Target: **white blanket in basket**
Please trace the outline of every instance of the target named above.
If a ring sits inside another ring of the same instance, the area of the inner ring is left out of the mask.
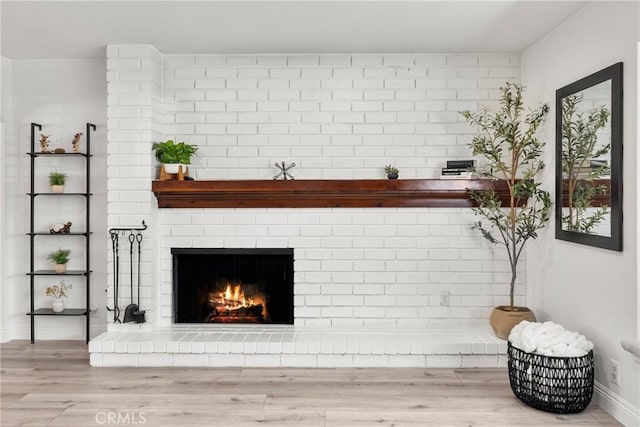
[[[589,341],[582,335],[576,332],[569,331],[565,329],[560,325],[550,321],[542,323],[536,322],[531,322],[524,320],[514,327],[509,336],[509,340],[512,345],[528,353],[535,353],[547,356],[564,357],[578,357],[586,355],[593,347],[593,343]]]

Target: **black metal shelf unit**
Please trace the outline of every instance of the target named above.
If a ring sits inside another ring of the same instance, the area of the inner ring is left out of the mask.
[[[31,343],[35,343],[35,316],[84,316],[86,323],[86,340],[88,344],[90,337],[90,239],[91,235],[90,226],[90,184],[91,132],[96,130],[96,126],[90,123],[86,123],[86,153],[42,153],[35,150],[36,129],[41,131],[42,125],[35,123],[31,123],[31,143],[29,155],[30,159],[30,191],[27,195],[30,199],[30,230],[27,234],[30,240],[30,266],[28,274],[30,282],[30,311],[26,314],[30,316],[31,337]],[[37,196],[81,196],[85,198],[86,229],[82,232],[74,232],[66,234],[52,234],[45,231],[36,231],[35,226],[35,201]],[[84,193],[51,193],[35,191],[35,180],[36,158],[48,156],[62,158],[84,158],[86,162],[86,185]],[[85,240],[85,270],[68,270],[64,273],[57,273],[53,270],[35,270],[35,253],[36,236],[83,236]],[[85,306],[78,308],[66,308],[62,313],[55,313],[51,308],[35,308],[36,277],[41,276],[85,276]]]

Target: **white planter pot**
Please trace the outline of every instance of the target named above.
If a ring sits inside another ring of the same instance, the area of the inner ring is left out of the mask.
[[[66,272],[66,264],[55,264],[54,267],[55,272],[60,274]]]
[[[177,164],[164,164],[164,168],[166,173],[171,174],[178,174],[179,172],[179,167],[182,166],[182,168],[183,174],[186,170],[186,166],[185,165]]]
[[[64,185],[52,185],[51,188],[52,192],[55,193],[63,193],[64,191]]]
[[[64,301],[61,299],[55,299],[53,302],[52,308],[54,312],[59,313],[63,311],[64,309]]]

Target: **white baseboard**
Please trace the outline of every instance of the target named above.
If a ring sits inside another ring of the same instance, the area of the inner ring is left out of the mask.
[[[598,406],[626,426],[640,426],[640,409],[605,387],[603,385],[596,381],[594,385],[594,401]]]

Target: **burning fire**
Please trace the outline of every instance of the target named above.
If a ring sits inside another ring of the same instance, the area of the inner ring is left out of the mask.
[[[226,290],[218,295],[223,299],[225,303],[225,307],[231,309],[242,307],[247,307],[255,305],[251,298],[245,298],[244,293],[240,284],[234,285],[227,283]]]
[[[209,296],[209,303],[215,310],[214,316],[222,316],[238,318],[246,318],[248,321],[255,317],[262,319],[266,319],[267,313],[264,295],[259,293],[254,294],[250,297],[245,296],[245,292],[241,284],[227,282],[223,292],[211,292]]]

